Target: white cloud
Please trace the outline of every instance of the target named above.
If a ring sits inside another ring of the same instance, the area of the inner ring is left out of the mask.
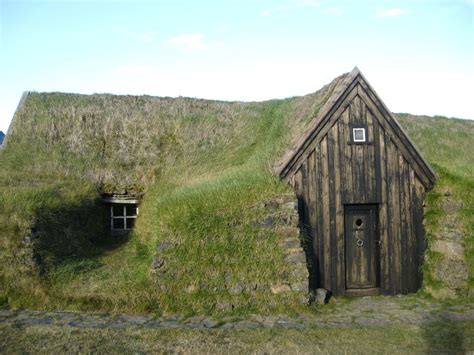
[[[376,16],[381,18],[388,17],[397,17],[406,14],[407,12],[406,10],[399,8],[392,8],[390,9],[377,9],[376,12]]]
[[[167,41],[177,48],[186,52],[196,52],[203,51],[209,49],[209,45],[204,41],[204,35],[197,33],[185,33],[172,38]]]

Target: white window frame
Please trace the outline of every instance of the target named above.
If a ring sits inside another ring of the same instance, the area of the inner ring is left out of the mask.
[[[366,142],[366,129],[363,127],[357,127],[352,129],[353,137],[353,142],[356,143],[361,143]],[[356,131],[362,131],[363,137],[362,139],[356,139]]]
[[[131,228],[126,228],[128,227],[127,223],[127,219],[131,219],[132,218],[136,220],[137,217],[139,213],[139,209],[137,204],[133,202],[129,202],[125,203],[124,202],[116,203],[111,203],[110,211],[111,215],[111,230],[114,231],[129,231],[133,229]],[[135,205],[136,209],[136,214],[134,215],[127,215],[127,210],[126,212],[127,205]],[[118,205],[123,205],[123,215],[119,216],[114,216],[114,207],[118,207]],[[117,219],[123,219],[123,222],[124,228],[114,228],[114,220],[116,220]]]

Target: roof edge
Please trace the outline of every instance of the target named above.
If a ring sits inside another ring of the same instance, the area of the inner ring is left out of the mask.
[[[281,179],[286,180],[294,169],[295,164],[306,148],[305,144],[311,136],[322,123],[331,110],[334,105],[345,93],[350,86],[357,80],[364,82],[380,104],[381,107],[394,123],[396,127],[395,134],[404,136],[409,145],[409,149],[413,149],[410,154],[415,154],[419,159],[418,164],[423,164],[420,167],[429,182],[425,187],[429,190],[433,187],[436,181],[436,175],[433,169],[404,130],[394,115],[387,107],[380,97],[356,65],[354,68],[341,83],[338,84],[331,95],[317,115],[311,122],[308,127],[290,150],[285,155],[275,169],[275,172]]]
[[[324,105],[319,111],[317,115],[313,118],[301,137],[299,138],[293,146],[284,156],[280,161],[275,169],[275,174],[279,176],[282,179],[286,179],[292,168],[296,156],[303,146],[309,137],[319,125],[320,123],[329,112],[330,110],[347,89],[361,73],[357,66],[355,66],[342,81],[334,88],[333,92]]]
[[[7,144],[8,138],[13,132],[13,125],[16,117],[24,102],[26,98],[30,93],[30,91],[24,91],[21,96],[14,113],[4,138],[2,145],[0,145],[0,149],[4,149],[5,148]]]
[[[425,174],[430,182],[432,186],[424,186],[429,190],[434,186],[436,178],[436,174],[431,166],[420,151],[400,124],[392,112],[388,108],[375,90],[369,82],[361,72],[359,74],[368,87],[373,93],[377,99],[380,103],[382,107],[390,117],[397,127],[401,132],[411,146],[414,151],[419,157],[421,161],[425,166],[427,170],[432,176],[429,176],[429,174]]]

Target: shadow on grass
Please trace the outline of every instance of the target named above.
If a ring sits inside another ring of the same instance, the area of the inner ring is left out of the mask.
[[[426,342],[427,348],[427,353],[431,354],[434,353],[466,353],[465,344],[465,322],[455,322],[448,320],[443,321],[429,322],[421,326],[422,335]]]
[[[62,204],[58,207],[52,208],[41,208],[36,213],[36,224],[32,231],[35,258],[41,273],[45,274],[49,269],[59,265],[63,265],[71,262],[77,265],[78,271],[83,271],[100,266],[92,260],[104,253],[115,249],[127,242],[129,238],[128,234],[122,235],[111,235],[109,210],[99,197],[93,200],[78,201],[71,204]],[[89,261],[80,263],[85,260]]]

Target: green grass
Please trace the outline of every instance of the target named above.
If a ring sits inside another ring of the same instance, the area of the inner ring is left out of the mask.
[[[433,190],[427,194],[425,221],[428,243],[432,240],[434,232],[443,227],[438,223],[443,214],[441,203],[441,195],[448,193],[456,200],[462,203],[462,207],[456,216],[462,224],[462,230],[466,236],[464,240],[465,255],[469,265],[469,278],[467,287],[473,290],[474,286],[474,152],[472,148],[474,140],[474,122],[465,120],[451,119],[443,117],[412,116],[400,113],[398,119],[411,138],[434,168],[437,174],[437,182]],[[424,266],[425,287],[440,288],[444,285],[431,274],[434,266],[441,256],[429,250],[426,257],[428,261]]]
[[[273,175],[275,163],[318,111],[334,86],[335,82],[318,92],[304,97],[255,103],[224,102],[187,99],[99,95],[30,94],[15,118],[13,132],[0,155],[0,292],[0,306],[16,308],[96,310],[118,312],[199,314],[300,313],[304,308],[296,295],[276,296],[269,293],[269,286],[289,271],[277,242],[281,237],[274,228],[259,229],[254,223],[265,214],[262,202],[292,190]],[[448,187],[456,198],[464,202],[460,217],[472,237],[473,227],[474,155],[470,149],[474,127],[472,122],[442,118],[416,117],[401,115],[401,123],[439,174],[439,183],[428,197],[428,224],[434,231],[440,212],[436,196]],[[102,191],[145,192],[134,232],[126,237],[112,237],[108,231],[108,212],[99,199]],[[166,272],[159,278],[152,275],[150,268],[159,241],[170,243],[173,247],[163,252]],[[465,242],[472,275],[473,261],[473,241],[471,236]],[[435,284],[428,276],[425,282]]]
[[[276,246],[274,233],[270,230],[262,237],[260,229],[250,224],[262,213],[262,201],[289,189],[272,175],[270,168],[288,136],[286,117],[293,108],[289,101],[276,101],[259,104],[208,102],[189,99],[175,100],[143,98],[149,102],[136,107],[132,117],[126,111],[136,98],[92,97],[33,94],[15,121],[14,134],[0,157],[4,169],[0,177],[3,209],[1,228],[4,236],[2,250],[6,266],[1,275],[2,297],[10,307],[94,309],[135,312],[215,312],[225,302],[227,311],[240,313],[259,310],[280,309],[286,305],[296,304],[294,299],[280,301],[278,297],[270,300],[269,285],[285,267],[282,253]],[[107,231],[106,212],[98,200],[100,190],[146,189],[135,231],[125,240],[112,243]],[[150,266],[159,240],[173,243],[174,248],[168,252],[167,272],[159,281],[150,276]],[[25,260],[7,259],[13,250],[24,249],[22,240],[31,234],[31,230],[37,231],[29,252],[41,267],[35,274],[25,264],[20,276],[17,269]],[[121,130],[135,120],[140,128],[135,145],[127,146],[130,138]],[[105,106],[111,116],[122,114],[129,120],[118,125],[96,107]],[[228,291],[233,287],[254,282],[254,288],[234,296]],[[33,135],[42,139],[31,142],[24,138]],[[27,281],[22,287],[14,280],[19,277]],[[58,118],[73,115],[72,120]],[[150,163],[150,156],[156,157],[156,162]],[[132,155],[139,159],[123,159]],[[228,284],[226,290],[218,286]]]
[[[353,354],[380,353],[402,354],[411,353],[467,353],[474,350],[474,322],[457,323],[447,322],[440,322],[421,326],[409,325],[385,327],[355,327],[347,329],[317,329],[311,328],[302,330],[286,329],[207,330],[155,330],[135,328],[129,329],[82,329],[63,327],[41,326],[33,326],[25,328],[17,328],[6,325],[0,325],[0,351],[8,353],[22,353],[26,352],[53,353],[133,353],[141,352],[178,353],[282,353],[349,353]]]

